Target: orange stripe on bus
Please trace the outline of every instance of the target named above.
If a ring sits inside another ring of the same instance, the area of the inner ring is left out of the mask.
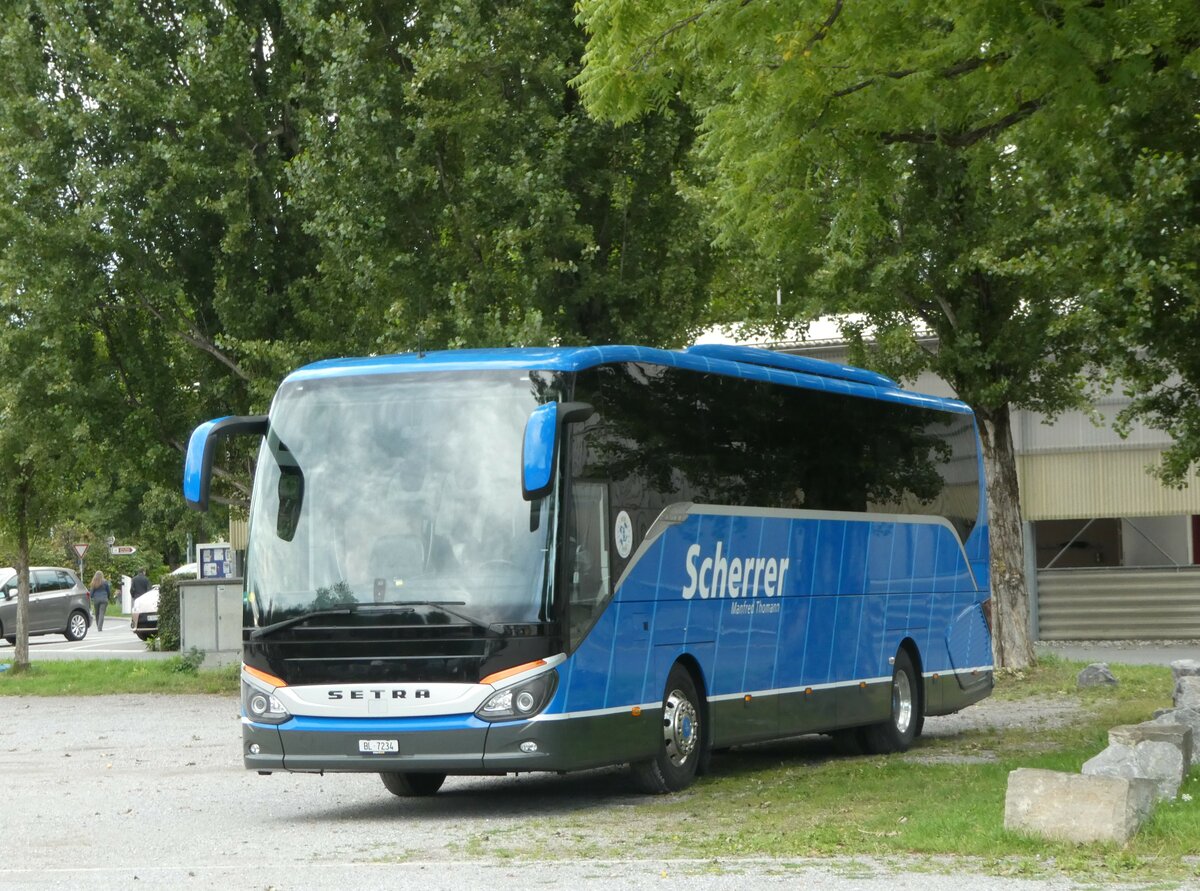
[[[243,670],[255,677],[267,683],[277,687],[286,687],[287,683],[281,679],[253,667],[243,664]]]
[[[532,662],[526,663],[488,675],[480,680],[480,684],[492,684],[504,679],[527,671],[545,664],[545,660],[537,660]]]

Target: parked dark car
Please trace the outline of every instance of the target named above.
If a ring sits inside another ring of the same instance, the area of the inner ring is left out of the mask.
[[[90,627],[90,598],[86,588],[71,570],[59,567],[31,567],[30,572],[30,588],[28,622],[30,636],[61,633],[70,641],[83,640]],[[15,644],[17,631],[18,582],[17,571],[11,567],[3,567],[0,571],[0,633],[9,644]]]

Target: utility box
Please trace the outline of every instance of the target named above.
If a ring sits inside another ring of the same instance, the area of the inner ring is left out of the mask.
[[[242,579],[212,579],[183,580],[179,582],[179,607],[181,650],[185,654],[195,648],[205,652],[204,666],[223,666],[241,659],[243,611],[242,598]]]

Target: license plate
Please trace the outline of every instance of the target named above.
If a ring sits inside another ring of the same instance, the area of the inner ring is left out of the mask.
[[[158,614],[150,614],[145,617],[147,622],[152,622],[157,623],[158,619]]]
[[[359,753],[376,754],[399,753],[398,741],[394,739],[360,739],[358,743]]]

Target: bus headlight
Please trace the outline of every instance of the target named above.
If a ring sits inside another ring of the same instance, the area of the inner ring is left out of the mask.
[[[289,720],[292,716],[287,711],[279,699],[269,690],[260,688],[249,683],[243,678],[241,686],[243,713],[254,723],[281,724]]]
[[[531,679],[496,692],[487,698],[474,714],[479,718],[486,721],[501,721],[528,718],[537,714],[548,704],[556,689],[558,676],[556,671],[551,670]]]

